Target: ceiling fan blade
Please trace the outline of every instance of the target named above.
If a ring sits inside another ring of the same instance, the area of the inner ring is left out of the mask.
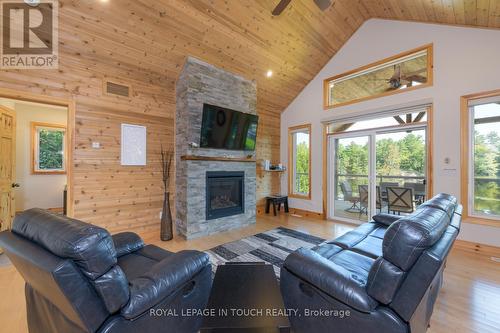
[[[291,1],[292,0],[281,0],[272,12],[273,17],[274,16],[277,16],[281,14]]]
[[[314,0],[315,4],[323,11],[330,7],[331,3],[331,0]]]
[[[405,77],[406,82],[407,81],[413,81],[423,83],[427,82],[427,78],[423,76],[419,75],[412,75]]]

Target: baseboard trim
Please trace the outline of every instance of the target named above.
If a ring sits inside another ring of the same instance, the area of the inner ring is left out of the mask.
[[[479,254],[484,256],[493,257],[500,257],[500,247],[497,247],[483,244],[477,243],[461,240],[455,240],[454,248],[462,250],[467,252]]]
[[[302,217],[312,218],[317,219],[324,220],[323,213],[314,212],[300,209],[291,207],[289,208],[289,212],[288,214],[300,215]],[[272,217],[272,207],[269,214],[265,214],[265,205],[258,205],[256,208],[257,215],[271,215]],[[279,213],[283,213],[283,206],[281,210]]]
[[[290,214],[299,215],[303,217],[305,217],[317,219],[324,220],[324,218],[323,213],[314,212],[306,210],[291,207],[290,206],[289,211]]]

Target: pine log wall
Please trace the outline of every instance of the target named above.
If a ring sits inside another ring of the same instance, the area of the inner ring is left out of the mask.
[[[153,11],[147,23],[148,11],[138,3],[119,1],[108,5],[120,12],[112,15],[99,12],[99,1],[62,1],[60,10],[59,55],[59,70],[0,70],[0,88],[13,89],[21,92],[72,99],[76,102],[74,156],[74,216],[79,219],[102,226],[113,232],[128,230],[158,229],[163,193],[158,155],[161,143],[174,148],[175,80],[188,54],[244,75],[240,69],[223,65],[227,57],[220,54],[216,48],[201,46],[200,26],[185,27],[184,35],[165,25],[160,32],[156,20],[160,17],[158,9]],[[260,118],[256,158],[279,161],[280,108],[259,95],[258,112]],[[121,122],[147,126],[147,165],[143,167],[120,166]],[[107,79],[131,85],[133,95],[129,98],[109,96],[103,93],[103,82]],[[257,189],[257,197],[261,200],[265,195],[278,189],[279,183],[270,175],[260,173]],[[101,149],[92,149],[92,142],[101,142]],[[81,6],[77,3],[93,2],[94,6]],[[170,192],[175,193],[174,182],[172,178]],[[171,23],[178,26],[179,21]]]

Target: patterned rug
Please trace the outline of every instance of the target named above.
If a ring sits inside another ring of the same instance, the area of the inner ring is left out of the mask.
[[[280,270],[285,259],[289,254],[299,248],[311,248],[325,241],[325,239],[314,236],[301,232],[281,227],[245,238],[218,246],[204,252],[209,254],[212,265],[212,271],[215,272],[217,266],[226,262],[264,262],[272,264],[276,275],[279,280]]]

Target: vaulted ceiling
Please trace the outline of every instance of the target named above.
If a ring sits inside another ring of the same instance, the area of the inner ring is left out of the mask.
[[[79,1],[62,0],[60,12],[62,51],[67,53],[78,52],[79,57],[100,63],[119,64],[130,76],[145,75],[151,80],[164,82],[165,87],[171,88],[187,55],[191,55],[257,81],[261,101],[277,112],[282,111],[348,39],[368,18],[380,18],[500,28],[500,0],[334,0],[332,6],[323,12],[317,8],[312,0],[293,0],[280,16],[274,17],[270,13],[280,0],[95,0]],[[270,68],[275,74],[270,80],[264,76]]]

